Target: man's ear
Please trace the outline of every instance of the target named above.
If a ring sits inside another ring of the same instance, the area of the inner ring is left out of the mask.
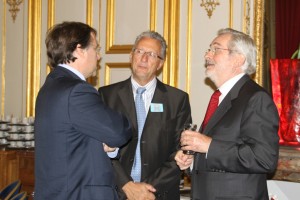
[[[86,49],[81,48],[81,45],[79,44],[77,44],[76,48],[73,53],[73,54],[75,57],[79,57],[80,55],[80,57],[84,55],[85,52],[86,54]]]
[[[156,70],[158,71],[163,67],[164,61],[165,60],[160,60],[160,61],[159,65]]]
[[[236,67],[240,67],[244,64],[246,60],[245,56],[241,54],[237,54],[237,55],[234,62]]]

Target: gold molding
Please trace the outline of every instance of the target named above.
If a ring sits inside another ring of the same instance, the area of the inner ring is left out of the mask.
[[[1,116],[4,117],[5,113],[5,93],[6,89],[5,87],[6,81],[5,81],[6,57],[6,4],[5,0],[3,0],[3,11],[2,20],[3,24],[2,35],[2,55],[1,72],[1,108]]]
[[[93,25],[92,17],[93,15],[93,0],[86,0],[86,23],[90,26],[92,27]]]
[[[150,30],[154,30],[154,31],[156,30],[157,18],[156,19],[157,13],[157,0],[150,0]]]
[[[93,27],[93,18],[92,20],[93,14],[93,0],[86,0],[86,24],[87,24],[92,27]],[[97,85],[97,77],[92,76],[88,78],[87,79],[86,81],[92,85]]]
[[[19,8],[18,6],[24,1],[22,0],[6,0],[8,5],[10,6],[9,12],[10,10],[11,14],[11,15],[13,19],[13,21],[14,23],[17,15],[17,12],[21,10]]]
[[[26,116],[34,116],[35,106],[35,102],[37,94],[40,88],[40,67],[41,61],[40,63],[41,45],[41,18],[42,20],[41,13],[41,0],[28,0],[28,52],[27,75],[27,81],[26,112]]]
[[[192,5],[192,0],[188,0],[188,9],[187,26],[187,46],[186,63],[186,91],[189,95],[190,91],[191,79],[191,61],[190,63],[191,55],[191,45],[192,25],[192,9],[193,3]]]
[[[178,71],[178,67],[179,45],[179,26],[180,18],[179,20],[180,12],[180,0],[165,0],[164,13],[165,13],[164,18],[164,36],[167,42],[168,46],[168,48],[166,60],[163,69],[163,82],[172,86],[177,87]]]
[[[214,10],[215,10],[216,6],[220,5],[219,0],[205,0],[205,3],[204,0],[201,0],[201,2],[200,6],[203,7],[205,7],[203,8],[207,11],[207,15],[210,19],[212,15]]]
[[[234,8],[233,4],[233,0],[229,0],[229,5],[230,3],[229,8],[229,27],[232,28],[233,28],[233,8]]]
[[[105,66],[105,83],[103,84],[108,85],[110,84],[110,76],[111,78],[110,74],[111,76],[110,69],[113,68],[129,68],[130,70],[131,66],[131,63],[127,62],[129,63],[125,63],[126,62],[122,63],[106,63]]]
[[[114,28],[115,22],[115,0],[107,0],[107,4],[106,29],[106,49],[105,49],[107,54],[125,54],[130,53],[131,50],[133,46],[134,45],[130,44],[120,45],[114,44],[114,40],[115,26]],[[157,0],[150,0],[150,30],[155,30],[156,28],[156,10]]]
[[[51,28],[54,24],[55,20],[55,0],[48,0],[48,14],[47,29]],[[49,74],[51,70],[51,68],[47,63],[46,69],[46,73]]]
[[[264,29],[263,25],[264,17],[264,0],[258,0],[254,1],[254,25],[253,36],[255,43],[257,47],[257,64],[256,73],[254,79],[256,82],[262,86],[263,84],[264,75],[263,72],[263,38],[263,33]]]
[[[243,3],[243,32],[246,34],[250,35],[250,4],[249,0],[244,0]]]

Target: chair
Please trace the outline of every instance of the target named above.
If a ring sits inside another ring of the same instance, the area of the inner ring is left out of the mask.
[[[2,191],[0,193],[0,199],[3,200],[8,200],[12,197],[19,193],[21,186],[21,182],[22,181],[18,180],[16,181],[15,181],[4,187]]]
[[[27,192],[23,192],[19,193],[11,198],[10,200],[27,200],[28,199],[27,194]]]

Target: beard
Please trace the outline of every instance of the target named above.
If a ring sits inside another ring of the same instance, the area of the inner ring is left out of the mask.
[[[216,74],[215,70],[207,68],[206,67],[205,73],[206,77],[210,79],[211,81],[215,83],[216,81]]]

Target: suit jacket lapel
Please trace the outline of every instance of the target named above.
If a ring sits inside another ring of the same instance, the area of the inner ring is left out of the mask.
[[[145,123],[144,127],[149,126],[156,126],[161,120],[163,115],[166,111],[165,98],[165,92],[166,90],[162,82],[160,82],[157,78],[157,83],[153,98],[151,102],[152,103],[158,103],[163,105],[163,112],[151,112],[151,105],[150,105]],[[150,124],[149,125],[149,120],[152,123]]]
[[[221,118],[225,115],[227,111],[231,108],[232,104],[231,102],[236,98],[238,97],[239,92],[241,88],[250,78],[248,75],[244,75],[233,87],[226,96],[218,107],[206,126],[205,130],[204,131],[205,134],[210,135],[208,134],[210,130],[210,129],[216,125]]]
[[[133,127],[136,131],[137,129],[137,119],[135,105],[133,94],[132,87],[131,83],[130,78],[126,80],[124,85],[123,88],[120,89],[118,93],[119,97],[120,98],[125,110],[128,115],[129,118],[132,119],[133,119],[132,124]],[[129,105],[128,103],[129,100]]]

